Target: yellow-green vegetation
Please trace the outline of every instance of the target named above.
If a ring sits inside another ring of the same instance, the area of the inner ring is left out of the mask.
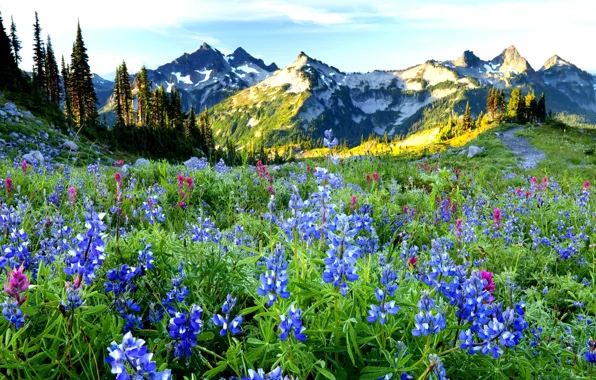
[[[245,147],[251,144],[258,145],[263,142],[272,141],[279,143],[289,143],[293,135],[297,133],[295,117],[304,103],[311,96],[310,92],[303,92],[297,93],[287,92],[285,87],[269,87],[261,86],[247,89],[220,103],[212,109],[213,119],[213,133],[216,141],[223,142],[230,138],[240,148]]]

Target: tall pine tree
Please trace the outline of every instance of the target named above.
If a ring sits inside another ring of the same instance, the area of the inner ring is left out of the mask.
[[[121,78],[121,70],[120,72],[121,65],[116,68],[115,82],[113,92],[113,96],[115,104],[115,109],[117,118],[117,122],[116,122],[118,126],[124,126],[125,122],[122,101]]]
[[[496,120],[497,106],[497,96],[498,98],[497,90],[494,88],[489,88],[489,89],[486,108],[487,113],[492,120]]]
[[[537,104],[535,95],[533,91],[531,91],[526,95],[525,100],[525,119],[530,122],[535,122],[537,118]]]
[[[547,119],[546,118],[546,112],[545,95],[546,94],[542,93],[536,107],[536,116],[537,122],[541,123],[542,122]]]
[[[149,123],[151,92],[151,84],[148,82],[147,73],[145,66],[142,66],[135,80],[136,81],[137,95],[137,125],[142,126],[146,125]]]
[[[79,127],[88,126],[95,126],[97,123],[97,99],[93,83],[93,78],[88,61],[87,50],[84,43],[79,22],[77,28],[76,38],[71,56],[71,71],[69,75],[69,93],[71,98],[72,118],[75,125]]]
[[[20,41],[17,36],[17,30],[15,22],[14,24],[14,20],[11,15],[10,39],[13,53],[15,61],[15,64],[18,66],[22,59],[19,53],[21,49],[22,46]]]
[[[523,101],[520,88],[517,87],[512,90],[511,94],[507,108],[507,117],[512,120],[522,122],[523,116]]]
[[[43,41],[41,37],[41,33],[42,29],[39,23],[39,18],[37,12],[35,12],[34,36],[34,40],[33,51],[34,54],[33,59],[34,64],[33,71],[33,76],[34,82],[37,86],[37,87],[43,91],[46,91],[45,59],[45,51]]]
[[[470,106],[468,101],[466,104],[465,112],[462,119],[462,129],[465,131],[469,131],[473,129],[473,121],[471,115],[471,111]]]
[[[46,89],[46,92],[51,101],[57,104],[61,103],[60,102],[60,76],[58,66],[55,55],[53,49],[50,36],[48,34],[47,39],[45,58]]]
[[[1,14],[0,15],[0,88],[13,88],[16,84],[15,78],[17,77],[18,69],[13,54],[10,40],[7,35],[3,25]]]
[[[69,80],[69,67],[65,64],[64,55],[61,58],[61,65],[62,85],[62,89],[64,104],[64,112],[66,117],[70,124],[72,122],[71,117],[72,116],[71,103],[70,95],[68,86]]]

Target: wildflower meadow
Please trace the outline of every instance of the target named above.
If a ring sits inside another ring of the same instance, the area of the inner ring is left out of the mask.
[[[518,170],[470,170],[460,167],[370,157],[341,159],[332,153],[337,141],[329,130],[324,141],[329,153],[325,159],[273,166],[229,167],[222,162],[212,166],[202,159],[183,167],[157,161],[139,169],[93,163],[85,167],[29,164],[19,159],[0,163],[0,280],[4,282],[0,328],[0,376],[8,378],[169,379],[510,379],[591,378],[596,357],[596,303],[594,298],[596,207],[589,178]]]

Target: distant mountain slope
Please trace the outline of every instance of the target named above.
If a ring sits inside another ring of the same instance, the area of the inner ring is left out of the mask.
[[[253,85],[268,77],[279,68],[273,63],[267,65],[260,59],[254,57],[239,47],[232,54],[226,55],[204,42],[197,50],[191,53],[186,53],[171,62],[160,66],[156,70],[147,69],[148,77],[154,88],[160,85],[170,93],[172,86],[176,86],[182,96],[183,110],[188,111],[192,105],[198,110],[213,106],[224,99],[238,91]],[[100,107],[107,111],[112,109],[109,98],[113,89],[113,83],[102,78],[103,82],[96,85],[96,91],[100,92],[109,91],[108,97],[100,96]],[[130,81],[134,81],[134,73]]]
[[[549,110],[585,114],[589,120],[596,120],[595,105],[594,77],[561,59],[549,60],[540,71],[535,71],[513,45],[489,61],[484,61],[468,50],[457,60],[440,62],[431,60],[404,70],[375,71],[366,73],[346,73],[301,53],[295,61],[261,82],[230,97],[213,107],[214,134],[220,145],[230,138],[242,148],[250,144],[280,145],[300,135],[320,137],[325,129],[333,128],[336,134],[353,146],[370,133],[394,135],[402,135],[434,126],[453,112],[463,113],[466,102],[470,102],[474,116],[485,107],[487,88],[492,87],[509,89],[518,85],[525,92],[533,89],[538,95],[545,91]]]

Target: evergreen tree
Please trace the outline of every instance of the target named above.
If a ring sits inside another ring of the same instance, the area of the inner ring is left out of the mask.
[[[462,127],[463,131],[468,131],[473,129],[473,124],[469,102],[467,102],[464,115],[463,116],[462,123]]]
[[[18,68],[15,59],[13,55],[11,43],[4,28],[2,18],[0,13],[0,88],[13,88],[16,84],[15,78],[18,73]]]
[[[173,86],[170,95],[170,106],[168,112],[169,123],[168,127],[178,132],[183,130],[183,122],[181,104],[181,97],[180,93],[175,86]]]
[[[132,96],[132,91],[129,74],[128,73],[126,64],[124,60],[117,70],[117,76],[115,81],[118,83],[119,94],[118,92],[119,99],[121,118],[121,124],[128,126],[133,124],[133,112],[134,104]]]
[[[527,94],[525,98],[525,119],[530,122],[535,122],[537,118],[537,104],[535,95],[533,91]]]
[[[522,100],[521,91],[519,87],[517,87],[512,90],[511,95],[507,108],[507,117],[513,120],[517,121],[522,122],[523,116],[523,109],[522,105],[524,104]]]
[[[34,54],[33,59],[34,64],[33,75],[34,82],[42,91],[46,91],[45,59],[45,51],[43,42],[41,37],[41,33],[42,29],[39,23],[38,13],[36,11],[35,14],[34,35],[34,43],[33,50]]]
[[[46,89],[46,93],[47,93],[51,101],[57,104],[61,103],[60,102],[60,82],[58,66],[56,60],[52,45],[50,36],[48,34],[47,39],[45,58]]]
[[[69,78],[69,67],[65,63],[64,56],[62,56],[61,63],[62,86],[64,105],[64,112],[67,119],[70,124],[72,114],[71,107],[71,103],[70,96],[68,88]]]
[[[148,83],[147,72],[145,66],[142,66],[136,78],[137,98],[137,124],[140,126],[147,125],[149,122],[149,114],[151,95],[151,86],[149,82]]]
[[[114,85],[113,94],[114,102],[116,103],[115,107],[117,119],[116,124],[119,126],[124,126],[125,122],[123,112],[121,89],[121,75],[120,71],[121,65],[116,68],[115,84]]]
[[[484,116],[482,110],[481,110],[479,114],[475,123],[475,129],[480,129],[482,125],[482,121]]]
[[[71,71],[69,75],[69,91],[71,98],[72,116],[74,124],[79,127],[96,125],[97,119],[97,99],[93,83],[93,77],[89,66],[88,59],[87,50],[84,44],[80,24],[78,22],[76,37],[71,57]]]
[[[505,94],[505,90],[501,90],[495,89],[495,117],[492,119],[500,122],[504,116],[506,112]]]
[[[496,119],[497,109],[497,90],[494,88],[490,88],[488,94],[486,109],[487,113],[492,120]]]
[[[543,122],[546,118],[546,112],[545,95],[546,94],[542,93],[536,107],[536,118],[539,123]]]
[[[17,31],[16,26],[12,17],[11,15],[10,39],[11,41],[12,51],[14,56],[15,64],[18,66],[22,59],[20,55],[19,54],[20,51],[22,46],[20,41],[17,36]]]

